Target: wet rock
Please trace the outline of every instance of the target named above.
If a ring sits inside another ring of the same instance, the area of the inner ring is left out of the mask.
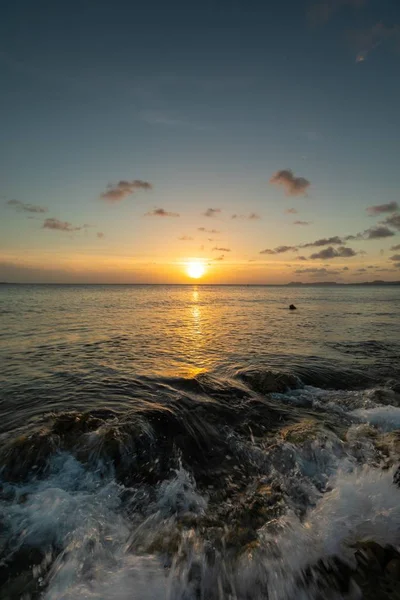
[[[255,391],[263,394],[278,393],[283,393],[288,390],[298,388],[300,384],[298,378],[292,374],[279,372],[247,369],[242,371],[237,374],[240,379],[246,383],[249,387]]]
[[[395,581],[400,581],[400,559],[396,558],[389,561],[385,568],[385,574],[392,579],[397,580]]]

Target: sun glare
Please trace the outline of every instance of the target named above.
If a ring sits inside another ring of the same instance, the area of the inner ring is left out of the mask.
[[[197,279],[202,277],[204,275],[205,271],[205,267],[203,263],[201,262],[190,262],[188,263],[187,264],[186,271],[189,277]]]

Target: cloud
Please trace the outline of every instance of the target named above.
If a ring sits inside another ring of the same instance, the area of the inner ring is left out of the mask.
[[[372,51],[383,44],[390,43],[397,45],[400,40],[400,25],[387,26],[380,22],[373,26],[363,30],[351,33],[351,37],[355,44],[358,50],[356,57],[356,63],[364,62]]]
[[[60,231],[67,232],[71,232],[78,231],[82,230],[85,226],[74,226],[70,223],[65,221],[61,221],[55,218],[46,218],[43,224],[43,228]]]
[[[310,23],[315,26],[327,23],[334,15],[338,11],[342,8],[348,6],[355,8],[360,8],[366,4],[366,0],[321,0],[311,5],[308,11],[307,16]]]
[[[361,268],[357,269],[358,274],[359,273],[362,273],[367,272],[367,269],[365,268]]]
[[[304,256],[298,256],[298,260],[303,261],[307,261],[308,259]]]
[[[192,237],[185,235],[180,237],[179,236],[178,240],[183,241],[189,241],[193,240],[193,237]]]
[[[295,270],[295,274],[309,274],[314,277],[318,277],[322,275],[339,275],[341,271],[335,270],[329,270],[325,268],[306,268],[304,269],[299,269]]]
[[[319,239],[313,242],[307,243],[300,246],[302,248],[315,247],[319,247],[331,245],[343,245],[344,243],[343,239],[338,236],[334,236],[332,237]]]
[[[286,215],[287,214],[298,214],[298,211],[294,208],[289,208],[284,211]]]
[[[400,213],[398,214],[394,213],[394,214],[387,218],[386,218],[384,222],[385,224],[393,227],[400,231]]]
[[[230,252],[231,250],[232,249],[221,247],[215,247],[211,250],[213,251],[226,252]]]
[[[256,213],[250,213],[249,215],[233,214],[231,218],[233,219],[250,220],[260,220],[261,218],[261,216]]]
[[[297,225],[306,226],[311,224],[312,223],[308,221],[296,220],[293,224]]]
[[[219,234],[220,232],[220,231],[213,229],[208,229],[204,227],[199,227],[198,230],[199,231],[208,233],[213,234]]]
[[[342,271],[347,271],[350,269],[346,266],[342,268]]]
[[[7,200],[6,204],[16,209],[17,212],[41,213],[45,213],[48,212],[48,208],[27,203],[24,203],[16,199],[12,199],[8,201]]]
[[[391,247],[390,250],[394,251],[399,250],[400,250],[400,244],[398,244],[396,245]]]
[[[168,217],[180,217],[180,213],[169,212],[162,208],[155,208],[155,209],[144,214],[146,215],[145,216]]]
[[[396,234],[395,233],[385,226],[375,226],[377,227],[372,227],[364,231],[363,235],[364,239],[370,240],[375,239],[380,239],[394,236]]]
[[[224,255],[220,255],[220,256],[213,259],[215,261],[223,261],[224,259]]]
[[[297,251],[297,248],[293,246],[287,246],[281,245],[283,246],[279,246],[272,250],[273,249],[266,249],[262,251],[260,251],[260,254],[267,254],[271,255],[284,253],[290,251]]]
[[[105,236],[106,235],[102,232],[97,232],[97,234],[96,234],[99,239],[103,239]]]
[[[396,212],[399,208],[399,206],[397,202],[391,202],[384,204],[371,206],[366,209],[366,210],[370,216],[381,215],[379,214],[386,213],[391,213]]]
[[[291,196],[306,195],[310,184],[308,180],[302,177],[296,177],[290,169],[285,169],[276,172],[270,179],[270,183],[276,185],[280,185],[284,187],[287,196]]]
[[[310,259],[323,259],[321,260],[331,259],[339,257],[345,258],[355,256],[357,252],[350,248],[342,246],[336,249],[330,246],[323,250],[318,253],[315,253],[310,256]]]
[[[395,263],[393,266],[398,269],[400,269],[400,261],[399,263]]]
[[[108,202],[113,203],[119,202],[128,196],[131,195],[140,190],[151,190],[153,186],[148,182],[140,180],[131,180],[133,181],[120,180],[116,185],[109,184],[105,192],[101,193],[100,197]]]
[[[400,254],[396,254],[394,255],[390,257],[389,256],[389,260],[393,261],[397,262],[395,261],[400,261]]]
[[[209,217],[213,217],[220,213],[221,213],[221,209],[217,208],[208,208],[203,214],[204,216]]]

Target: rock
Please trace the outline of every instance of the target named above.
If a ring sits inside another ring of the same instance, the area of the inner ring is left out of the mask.
[[[358,544],[358,549],[355,554],[355,557],[360,568],[367,572],[372,572],[381,574],[383,572],[385,563],[385,549],[374,541],[366,541]]]
[[[395,581],[400,581],[400,559],[393,559],[386,565],[385,570],[385,574],[392,579],[397,580]]]
[[[393,478],[393,483],[399,487],[400,487],[400,464],[399,466],[395,472]]]

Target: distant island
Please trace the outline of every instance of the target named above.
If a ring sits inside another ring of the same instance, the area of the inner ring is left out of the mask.
[[[368,281],[364,282],[348,283],[332,281],[326,282],[291,282],[285,285],[290,286],[339,286],[361,286],[384,285],[388,285],[393,286],[400,285],[400,281],[393,281],[375,280],[370,282]]]

